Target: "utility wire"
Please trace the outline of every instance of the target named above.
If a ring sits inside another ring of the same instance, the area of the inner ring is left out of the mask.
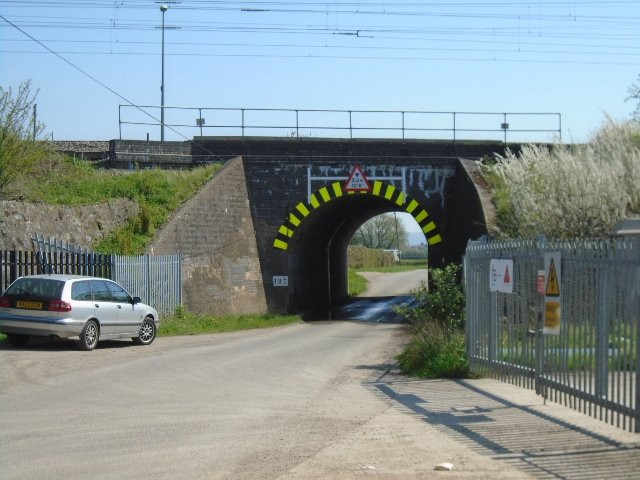
[[[0,18],[13,27],[54,55],[64,62],[116,96],[127,103],[127,105],[132,106],[147,116],[160,124],[162,122],[153,115],[131,101],[95,77],[50,48],[45,44],[34,37],[13,23],[4,16],[0,15]],[[223,160],[222,158],[187,137],[170,126],[165,125],[168,129],[176,134],[180,137],[198,146],[204,151],[219,160]]]

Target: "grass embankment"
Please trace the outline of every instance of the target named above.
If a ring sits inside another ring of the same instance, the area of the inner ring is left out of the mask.
[[[139,204],[139,214],[129,220],[125,226],[102,240],[95,246],[96,250],[107,253],[128,254],[142,253],[151,240],[156,229],[164,224],[172,213],[184,202],[190,198],[222,167],[219,163],[186,171],[171,171],[154,169],[126,172],[95,169],[89,162],[75,160],[52,152],[43,163],[29,175],[17,181],[12,186],[12,193],[27,200],[57,205],[80,205],[93,204],[124,197]]]

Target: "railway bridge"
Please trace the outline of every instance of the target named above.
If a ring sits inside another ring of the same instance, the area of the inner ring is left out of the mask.
[[[497,142],[445,142],[428,140],[235,137],[196,137],[193,142],[154,142],[115,140],[111,142],[111,163],[118,168],[144,167],[182,168],[223,160],[226,165],[196,196],[183,206],[157,235],[149,250],[155,253],[181,253],[183,257],[184,302],[189,310],[208,313],[305,312],[323,311],[347,300],[347,248],[353,233],[369,218],[387,212],[407,212],[417,221],[429,247],[429,265],[435,267],[460,260],[468,240],[487,233],[487,206],[474,180],[474,161],[485,155],[504,152],[504,144]],[[366,184],[348,180],[355,170],[366,176]]]

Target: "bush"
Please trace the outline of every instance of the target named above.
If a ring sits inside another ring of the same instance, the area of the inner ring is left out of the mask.
[[[415,294],[416,302],[414,306],[398,308],[398,312],[410,323],[411,340],[405,349],[398,358],[401,369],[406,373],[428,378],[444,377],[449,378],[460,378],[468,376],[468,363],[466,358],[464,329],[465,309],[465,298],[459,278],[460,267],[452,264],[442,269],[431,269],[431,289],[425,283]]]
[[[23,82],[16,92],[0,87],[0,195],[5,194],[10,184],[20,177],[27,177],[33,168],[37,164],[49,153],[44,143],[37,141],[37,136],[42,132],[42,124],[34,124],[32,112],[37,93],[31,94],[30,82]]]
[[[618,123],[609,120],[586,145],[557,145],[550,146],[528,145],[523,147],[519,155],[509,152],[504,156],[498,156],[494,164],[483,163],[485,178],[492,184],[500,228],[509,236],[527,237],[542,234],[553,238],[594,237],[607,235],[615,223],[631,214],[640,214],[640,125],[634,122]]]
[[[465,349],[465,334],[460,330],[449,332],[437,323],[425,322],[413,327],[412,338],[410,342],[398,358],[401,369],[406,373],[426,378],[464,378],[468,376],[468,364]]]
[[[430,269],[431,283],[431,288],[425,283],[414,293],[416,301],[415,306],[399,308],[400,313],[412,324],[434,323],[440,325],[444,330],[449,332],[462,329],[464,325],[465,309],[465,297],[459,277],[460,266],[451,264],[443,269]]]
[[[395,259],[393,253],[378,249],[373,249],[365,247],[361,245],[350,245],[348,248],[348,266],[355,269],[362,268],[371,268],[395,265]]]

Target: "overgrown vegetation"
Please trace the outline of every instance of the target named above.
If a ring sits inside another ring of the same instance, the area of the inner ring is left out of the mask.
[[[44,127],[35,121],[32,112],[37,94],[31,92],[30,82],[23,82],[16,91],[0,87],[0,196],[5,195],[8,188],[18,177],[27,175],[34,170],[35,166],[47,156],[48,150],[42,143],[37,141]]]
[[[348,267],[356,269],[389,266],[395,265],[395,258],[393,253],[378,249],[369,248],[362,245],[349,245],[348,250]]]
[[[219,163],[187,171],[143,170],[128,172],[119,172],[96,169],[88,162],[75,160],[55,153],[49,153],[29,175],[22,176],[13,182],[11,192],[16,196],[31,201],[62,205],[81,205],[98,203],[119,198],[126,198],[139,204],[139,212],[137,216],[130,218],[126,226],[106,237],[93,247],[98,251],[107,253],[128,254],[142,253],[154,234],[157,228],[164,224],[175,209],[195,194],[220,168]]]
[[[158,332],[158,336],[196,335],[200,334],[225,332],[272,327],[285,325],[302,321],[300,317],[296,315],[291,315],[287,316],[266,314],[262,315],[230,315],[218,317],[194,314],[187,311],[182,307],[179,307],[173,316],[162,319]]]
[[[408,321],[412,339],[398,358],[401,369],[406,373],[426,378],[466,378],[469,372],[465,349],[464,321],[465,317],[465,296],[459,279],[460,267],[452,264],[442,269],[434,269],[430,271],[432,279],[430,288],[425,284],[415,293],[416,305],[398,308],[399,313]]]
[[[222,167],[218,164],[187,171],[148,170],[129,172],[118,172],[96,169],[88,162],[69,158],[50,150],[47,143],[38,138],[44,126],[34,121],[32,113],[37,93],[32,93],[30,83],[24,81],[16,91],[0,87],[0,197],[9,197],[57,205],[80,205],[93,204],[120,198],[130,199],[139,205],[139,215],[129,220],[125,227],[105,238],[93,248],[103,252],[123,254],[141,253],[152,238],[156,229],[164,223],[176,208],[190,197]]]
[[[512,237],[525,237],[542,234],[555,238],[606,236],[617,221],[640,213],[640,124],[632,121],[619,123],[609,120],[586,145],[525,145],[519,155],[509,151],[505,156],[498,156],[495,162],[483,162],[483,171],[494,190],[494,201],[497,211],[497,219],[503,234]]]

